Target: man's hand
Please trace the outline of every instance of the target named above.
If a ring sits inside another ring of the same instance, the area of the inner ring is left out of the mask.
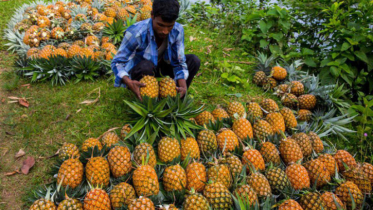
[[[179,93],[181,98],[184,97],[185,93],[186,95],[187,89],[186,80],[184,79],[178,79],[180,80],[176,80],[178,81],[178,86],[180,86],[176,88],[178,93]]]
[[[124,76],[123,79],[124,82],[127,86],[137,97],[141,102],[142,100],[142,98],[140,92],[140,87],[144,87],[146,86],[145,84],[138,81],[129,79],[129,77],[128,76]]]

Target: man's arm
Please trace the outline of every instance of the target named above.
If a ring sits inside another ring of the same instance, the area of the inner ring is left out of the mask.
[[[186,94],[187,90],[187,88],[186,81],[189,75],[189,71],[188,71],[186,63],[186,59],[184,51],[184,31],[182,27],[181,30],[176,39],[175,45],[171,46],[172,55],[171,64],[173,68],[175,76],[175,80],[176,80],[178,85],[177,90],[180,94],[181,98],[182,97]]]

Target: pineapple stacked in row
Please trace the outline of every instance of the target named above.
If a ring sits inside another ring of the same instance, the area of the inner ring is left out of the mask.
[[[65,57],[82,56],[90,57],[95,60],[111,60],[116,53],[116,48],[108,37],[102,36],[102,31],[108,24],[112,24],[116,20],[121,20],[125,21],[131,17],[137,17],[137,21],[149,19],[152,8],[152,2],[149,0],[145,0],[133,2],[128,1],[124,2],[112,0],[98,1],[93,1],[78,1],[65,3],[60,1],[53,4],[45,5],[40,4],[35,7],[29,7],[24,11],[23,20],[15,25],[14,30],[20,32],[24,32],[23,43],[31,47],[27,52],[27,58],[43,58],[48,59],[52,56],[60,55]]]

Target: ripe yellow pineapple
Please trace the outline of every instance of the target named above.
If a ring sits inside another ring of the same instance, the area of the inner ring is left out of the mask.
[[[260,107],[258,103],[254,102],[251,102],[247,104],[247,113],[249,120],[250,118],[251,123],[253,123],[255,119],[262,118],[263,116],[263,112]]]
[[[300,109],[298,112],[298,117],[297,115],[298,120],[303,121],[307,121],[307,122],[311,121],[312,116],[312,112],[308,110],[304,109]]]
[[[81,48],[79,45],[74,45],[74,44],[70,46],[67,52],[69,58],[71,58],[75,56],[80,54]]]
[[[110,170],[109,165],[106,159],[102,157],[91,157],[87,163],[86,168],[86,177],[88,182],[93,186],[101,186],[105,187],[108,186],[110,179]]]
[[[67,53],[64,49],[58,48],[57,49],[53,51],[52,56],[61,56],[67,58]]]
[[[357,167],[357,164],[355,158],[348,152],[344,150],[338,150],[334,156],[334,158],[336,161],[338,165],[339,170],[342,172],[346,170],[346,169],[343,164],[343,163],[347,165],[349,168],[353,168]]]
[[[51,36],[53,39],[57,39],[58,40],[64,38],[64,34],[65,34],[64,30],[60,27],[57,27],[53,28],[51,32]]]
[[[311,142],[313,150],[317,153],[317,154],[322,152],[324,150],[324,146],[323,143],[320,138],[316,133],[311,131],[311,132],[308,133],[308,136]]]
[[[325,203],[324,205],[323,199],[321,199],[321,197],[320,193],[316,192],[307,192],[301,197],[300,201],[300,205],[301,205],[303,209],[310,210],[324,210]]]
[[[78,158],[80,157],[79,150],[77,146],[73,144],[65,142],[62,146],[59,151],[59,158],[61,159]]]
[[[302,133],[299,133],[293,134],[292,139],[293,139],[297,142],[301,149],[304,156],[308,156],[312,154],[312,146],[311,142],[308,137],[307,134],[300,132]]]
[[[140,90],[141,97],[142,96],[147,96],[151,98],[157,98],[159,95],[159,87],[157,79],[155,77],[146,75],[139,81],[144,84],[145,84],[145,87],[141,87]]]
[[[215,152],[217,148],[217,142],[216,137],[213,131],[205,129],[205,130],[200,131],[197,138],[197,142],[199,147],[202,154],[205,155]]]
[[[297,163],[294,163],[286,168],[285,172],[287,176],[288,177],[292,187],[296,190],[300,190],[302,189],[309,188],[310,186],[310,180],[309,175],[305,167]]]
[[[206,198],[210,204],[210,206],[214,209],[230,210],[233,204],[233,203],[230,192],[229,191],[224,185],[218,182],[214,183],[208,183],[205,188],[203,192],[203,194]]]
[[[275,112],[279,111],[279,108],[277,104],[274,100],[270,99],[265,99],[260,102],[260,106],[268,113]]]
[[[294,94],[288,93],[284,93],[281,97],[281,101],[283,105],[287,107],[292,109],[296,109],[298,107],[299,101],[298,103],[298,99]]]
[[[224,158],[219,160],[219,162],[227,165],[231,173],[233,179],[239,175],[242,171],[243,167],[243,165],[240,159],[236,156],[232,154],[228,154],[228,157]]]
[[[133,178],[133,184],[136,192],[138,196],[146,196],[157,195],[159,192],[159,184],[157,175],[154,168],[152,166],[146,165],[141,165],[134,171]]]
[[[83,210],[83,204],[78,199],[70,198],[66,195],[65,197],[67,197],[63,201],[59,203],[57,210],[63,210],[70,209],[79,210]]]
[[[316,182],[317,183],[317,187],[321,187],[331,181],[330,173],[329,172],[325,166],[323,162],[317,159],[313,159],[304,164],[304,166],[308,172],[312,184],[313,186]]]
[[[136,194],[134,188],[130,184],[123,182],[122,182],[117,185],[116,184],[110,192],[110,199],[113,209],[120,208],[123,206],[128,206],[132,200],[136,198]]]
[[[39,16],[37,20],[37,23],[39,27],[44,28],[50,27],[51,23],[49,19],[47,18],[49,17],[43,16]]]
[[[267,77],[264,71],[259,71],[255,72],[255,73],[253,77],[253,83],[259,86],[262,86],[265,82],[267,78]]]
[[[299,107],[300,109],[304,109],[311,110],[315,108],[316,104],[317,101],[316,96],[315,96],[311,94],[303,94],[305,95],[300,95],[298,98],[299,103]]]
[[[141,198],[133,199],[131,202],[128,207],[128,210],[145,210],[143,209],[150,210],[155,210],[155,208],[154,204],[149,198],[145,197],[139,197]]]
[[[247,172],[250,173],[250,171],[254,169],[256,171],[263,171],[265,168],[265,163],[262,156],[258,150],[250,148],[245,151],[242,156],[242,162],[246,167]]]
[[[220,150],[226,152],[234,151],[236,147],[240,146],[239,145],[239,141],[238,138],[235,133],[231,130],[226,128],[223,128],[218,132],[217,137],[217,142]]]
[[[86,47],[82,48],[81,47],[80,53],[77,55],[83,58],[85,57],[88,58],[90,57],[93,61],[94,59],[94,52],[91,48]]]
[[[363,194],[369,194],[372,190],[372,186],[370,180],[366,174],[359,168],[353,168],[351,169],[345,170],[342,174],[347,181],[350,181],[357,185]]]
[[[85,44],[89,46],[93,45],[96,46],[100,46],[100,41],[97,36],[91,35],[90,35],[86,37],[85,40]]]
[[[109,195],[103,189],[97,188],[93,188],[95,189],[91,189],[87,194],[84,199],[84,210],[111,210],[111,205]]]
[[[284,119],[286,128],[291,129],[291,128],[295,128],[297,125],[297,121],[293,113],[289,108],[285,107],[283,107],[280,111],[280,112],[282,115]]]
[[[303,154],[301,149],[298,144],[295,140],[290,138],[285,138],[287,139],[282,139],[279,146],[279,151],[282,158],[285,163],[285,164],[290,165],[288,164],[294,163],[302,159],[303,159]]]
[[[254,172],[256,173],[252,173],[247,179],[247,184],[251,187],[252,187],[255,192],[257,193],[258,197],[267,197],[272,195],[272,193],[270,185],[266,177],[262,174],[258,172]]]
[[[131,170],[132,165],[131,160],[131,154],[128,148],[123,146],[115,146],[115,147],[111,149],[108,155],[108,161],[111,173],[115,178],[123,176],[130,172]]]
[[[180,146],[179,141],[174,138],[168,137],[164,137],[159,141],[158,146],[158,156],[161,162],[167,163],[172,162],[175,158],[180,157],[181,153],[180,150]]]
[[[208,169],[207,175],[208,179],[208,181],[210,181],[214,183],[218,182],[224,185],[227,189],[231,187],[232,185],[232,177],[228,167],[226,165],[222,164],[218,164],[214,163],[214,165]]]
[[[39,51],[39,53],[38,57],[40,58],[49,59],[51,56],[54,50],[56,50],[56,47],[55,47],[51,45],[48,45],[44,46],[42,50]]]
[[[121,132],[121,136],[122,140],[124,140],[129,132],[131,131],[131,126],[130,124],[126,124],[122,127]]]
[[[72,189],[76,188],[82,181],[83,179],[83,175],[84,171],[83,164],[77,159],[68,159],[63,162],[59,169],[57,177],[57,183],[61,184],[63,187],[67,187],[67,186]]]
[[[339,205],[339,207],[345,208],[344,204],[334,193],[330,192],[324,192],[321,196],[322,201],[323,199],[324,205],[325,210],[338,210],[338,206],[336,205],[336,201]]]
[[[196,193],[191,193],[193,194],[188,195],[185,200],[183,204],[183,209],[186,210],[208,210],[211,208],[209,204],[207,199],[200,194]]]
[[[218,105],[215,109],[211,112],[213,116],[216,120],[222,120],[226,118],[229,118],[229,116],[227,112],[222,107]]]
[[[82,149],[83,152],[87,152],[89,148],[90,148],[94,149],[92,148],[96,147],[100,150],[102,149],[102,145],[100,141],[94,138],[90,138],[88,139],[83,142]]]
[[[115,18],[116,16],[116,9],[112,7],[109,7],[105,9],[104,14],[108,17],[110,17]]]
[[[227,113],[228,111],[229,116],[233,118],[235,114],[237,114],[239,118],[240,117],[246,117],[245,107],[239,102],[235,101],[230,103],[229,102],[227,109]]]
[[[280,66],[276,66],[271,69],[271,74],[273,78],[280,81],[285,79],[287,75],[287,73],[286,69]]]
[[[57,208],[57,207],[51,199],[50,194],[50,190],[48,190],[48,192],[45,198],[41,198],[35,201],[31,206],[29,210],[56,210]]]
[[[239,198],[246,203],[248,203],[252,206],[255,206],[258,202],[258,198],[256,192],[248,185],[242,185],[235,189],[233,194],[237,199]]]
[[[267,163],[271,163],[276,166],[277,165],[281,164],[281,159],[279,153],[279,152],[274,144],[270,142],[264,142],[261,146],[260,151],[259,151],[263,158],[266,164]]]
[[[290,87],[290,93],[295,94],[293,95],[299,96],[303,94],[304,92],[304,86],[301,82],[297,81],[292,81]]]
[[[232,127],[233,132],[237,135],[237,137],[241,139],[250,138],[250,139],[253,138],[253,130],[250,122],[245,118],[240,118],[235,120],[234,121]]]
[[[282,169],[275,167],[271,168],[266,172],[266,177],[270,185],[273,192],[278,193],[282,192],[283,191],[288,187],[291,185],[289,180],[286,174]]]
[[[116,13],[117,18],[124,21],[127,20],[127,17],[128,19],[129,15],[126,9],[125,8],[121,8],[117,10],[117,15]]]
[[[105,27],[105,24],[101,22],[96,22],[98,23],[95,23],[92,27],[93,32],[98,33],[102,31]]]
[[[356,206],[356,209],[359,209],[361,206],[363,202],[364,197],[357,185],[350,181],[347,181],[336,188],[335,194],[339,197],[342,202],[346,205],[348,209],[352,209],[353,203],[354,202]]]
[[[300,205],[299,203],[292,199],[288,199],[286,200],[282,203],[279,206],[279,210],[304,210]]]
[[[359,169],[363,171],[370,181],[373,187],[373,165],[369,163],[365,162],[363,163],[362,163],[358,165]]]
[[[120,139],[116,133],[112,132],[109,132],[105,133],[102,137],[102,144],[109,148],[116,144],[120,141]]]
[[[139,165],[141,165],[143,161],[144,159],[144,161],[148,159],[148,160],[147,164],[151,166],[151,167],[155,167],[157,162],[155,153],[153,148],[150,144],[146,143],[143,142],[136,146],[135,149],[133,153],[133,160]]]
[[[191,137],[187,137],[186,139],[182,139],[181,142],[181,159],[182,161],[185,160],[188,156],[192,159],[197,159],[197,161],[200,157],[200,152],[197,141],[195,139]]]
[[[39,50],[38,48],[30,48],[27,52],[27,58],[29,58],[33,59],[38,58]]]
[[[273,129],[271,125],[265,120],[259,120],[255,122],[253,128],[254,137],[259,141],[263,141],[273,134]]]
[[[169,96],[172,97],[176,97],[177,94],[176,85],[175,81],[171,78],[167,76],[165,77],[163,77],[159,83],[159,95],[161,98],[165,98]]]
[[[205,166],[201,163],[197,162],[193,162],[188,165],[186,169],[187,185],[186,189],[190,190],[193,188],[195,191],[200,192],[204,190],[205,184],[207,181],[207,175]]]
[[[316,159],[318,159],[323,162],[328,171],[329,171],[330,175],[334,176],[336,172],[339,172],[338,164],[337,163],[333,156],[329,154],[322,154]]]
[[[211,121],[213,124],[215,121],[215,120],[212,114],[208,111],[203,111],[203,112],[199,114],[199,115],[195,117],[196,122],[197,120],[198,125],[204,126],[202,125],[207,124]]]
[[[187,186],[187,182],[186,173],[184,169],[179,165],[171,165],[173,166],[168,166],[165,170],[163,174],[163,185],[165,190],[168,191],[181,190]]]
[[[285,132],[285,123],[282,115],[278,112],[272,112],[268,114],[267,113],[266,120],[271,126],[273,130],[273,133],[278,133]]]

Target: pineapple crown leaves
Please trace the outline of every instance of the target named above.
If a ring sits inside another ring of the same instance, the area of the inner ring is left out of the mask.
[[[5,29],[4,32],[4,39],[8,42],[4,45],[8,47],[8,49],[7,50],[11,52],[17,52],[17,54],[22,55],[26,55],[27,51],[31,48],[23,42],[23,39],[25,35],[25,32],[14,31],[11,29]]]
[[[82,80],[90,80],[94,81],[95,78],[99,76],[100,65],[90,57],[84,57],[77,56],[73,57],[70,63],[71,64],[70,69],[70,74],[76,76],[76,83]]]
[[[103,12],[105,3],[103,1],[99,0],[93,0],[92,5],[91,4],[92,8],[96,8],[101,14]]]
[[[110,22],[103,30],[103,36],[105,36],[109,37],[110,40],[112,40],[114,45],[120,44],[123,38],[125,30],[127,29],[126,24],[124,24],[123,20],[119,20],[114,20],[113,23],[110,24]]]
[[[109,150],[106,145],[103,145],[102,149],[100,150],[97,145],[96,146],[89,148],[88,149],[86,152],[82,152],[80,158],[79,157],[80,162],[81,162],[85,165],[88,161],[90,158],[95,157],[104,157],[108,155]]]
[[[265,54],[260,52],[258,52],[258,57],[255,57],[256,61],[257,59],[259,63],[255,71],[262,71],[266,73],[266,75],[269,75],[271,70],[271,65],[277,58],[277,56],[273,54],[269,57]]]
[[[246,210],[258,210],[262,209],[259,204],[257,201],[255,204],[250,203],[250,201],[248,197],[240,196],[239,195],[235,196],[232,193],[231,196],[232,197],[235,209]],[[267,209],[271,209],[270,205],[269,208],[264,208]]]
[[[295,60],[294,62],[290,64],[291,65],[285,63],[285,68],[288,73],[288,77],[290,81],[295,81],[300,80],[308,76],[308,73],[304,71],[296,70],[303,64],[302,60]]]
[[[28,199],[32,203],[41,198],[46,198],[44,199],[49,200],[53,202],[54,202],[53,198],[53,194],[56,190],[56,188],[57,188],[55,183],[50,183],[45,185],[37,188],[32,191],[32,195],[29,196]]]
[[[71,9],[71,14],[70,14],[73,19],[79,14],[82,14],[86,16],[87,14],[87,10],[89,9],[85,7],[81,7],[79,4],[77,7]]]

